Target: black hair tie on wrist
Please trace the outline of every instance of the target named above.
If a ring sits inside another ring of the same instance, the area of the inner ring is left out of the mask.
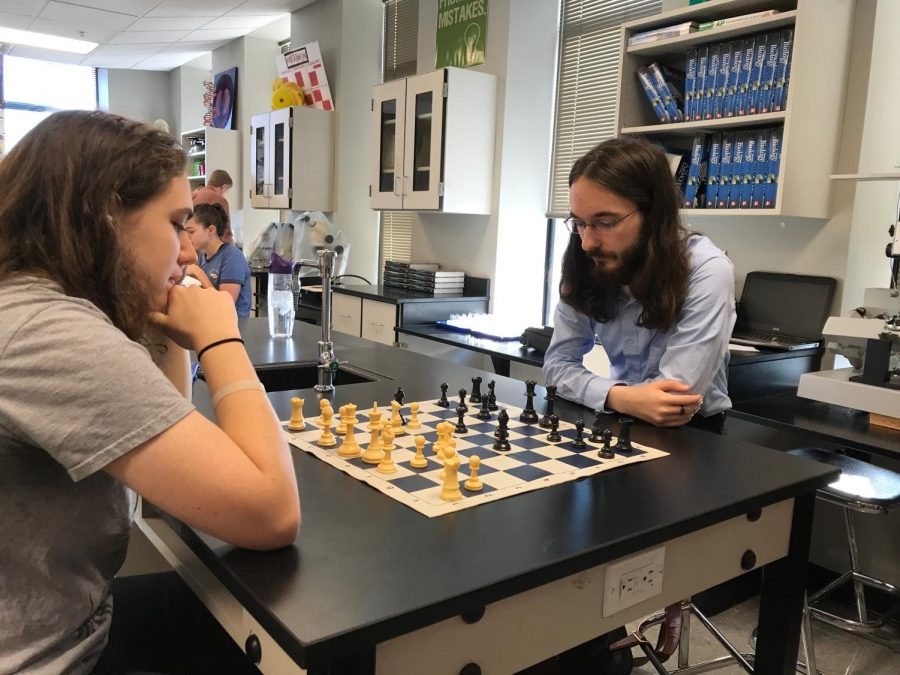
[[[206,346],[198,352],[197,357],[198,363],[202,357],[204,353],[213,348],[220,345],[233,342],[238,342],[244,344],[243,339],[238,337],[232,337],[216,341]]]

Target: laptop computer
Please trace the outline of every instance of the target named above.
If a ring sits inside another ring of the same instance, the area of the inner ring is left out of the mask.
[[[800,275],[756,271],[748,273],[737,309],[736,324],[730,341],[736,344],[775,350],[794,350],[820,347],[823,341],[822,330],[831,308],[837,282],[831,277]]]

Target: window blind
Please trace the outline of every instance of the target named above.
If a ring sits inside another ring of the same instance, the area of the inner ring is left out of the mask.
[[[563,0],[555,119],[548,210],[548,217],[563,218],[569,215],[568,188],[568,175],[573,163],[598,142],[615,135],[615,112],[618,86],[622,23],[661,12],[661,0]],[[634,77],[633,73],[623,73],[621,77]]]
[[[417,71],[418,25],[418,0],[384,0],[382,80],[386,82],[414,75]],[[381,211],[380,247],[378,274],[380,279],[383,275],[384,261],[391,260],[408,262],[411,258],[411,245],[412,213],[401,211]]]

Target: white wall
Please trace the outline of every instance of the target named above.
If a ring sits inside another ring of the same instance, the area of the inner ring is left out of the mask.
[[[150,123],[158,119],[165,119],[171,129],[175,129],[175,112],[172,104],[168,72],[144,71],[128,69],[108,69],[108,111],[130,118]]]
[[[170,89],[175,120],[175,127],[171,130],[177,134],[202,127],[205,108],[203,103],[204,89],[203,81],[212,81],[212,75],[209,67],[199,67],[194,64],[205,59],[200,59],[170,71]]]

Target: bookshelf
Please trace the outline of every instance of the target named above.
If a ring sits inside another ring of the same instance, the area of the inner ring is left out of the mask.
[[[196,129],[182,132],[180,136],[182,146],[188,157],[188,179],[192,190],[200,187],[206,183],[207,175],[216,169],[223,169],[228,172],[234,183],[233,189],[229,191],[228,200],[232,209],[241,209],[241,184],[242,180],[241,161],[240,132],[236,130],[228,130],[209,127],[203,127]],[[203,168],[202,172],[198,171],[199,166]]]
[[[620,134],[642,135],[674,149],[689,150],[695,134],[783,127],[783,134],[777,196],[774,209],[682,209],[683,215],[692,217],[769,216],[825,219],[829,217],[831,174],[836,161],[840,136],[849,54],[853,4],[842,0],[710,0],[703,3],[624,23],[621,36],[620,84],[616,105],[616,126]],[[794,30],[790,83],[785,111],[720,119],[663,124],[658,123],[635,73],[638,67],[655,62],[684,70],[686,52],[691,49],[787,29]],[[628,38],[634,34],[691,21],[703,22],[740,16],[775,8],[778,14],[662,40],[628,47]]]

